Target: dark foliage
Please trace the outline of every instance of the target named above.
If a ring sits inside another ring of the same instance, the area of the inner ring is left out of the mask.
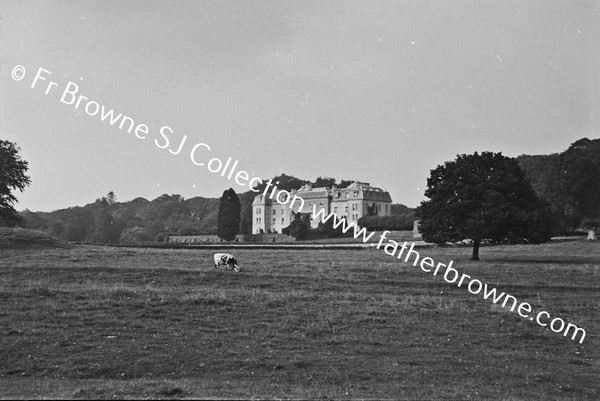
[[[18,190],[22,192],[30,183],[30,177],[26,175],[28,168],[28,162],[22,159],[19,154],[20,150],[16,144],[5,140],[0,140],[0,226],[14,227],[22,222],[22,217],[14,210],[14,205],[17,199],[14,195],[13,191]]]
[[[319,222],[317,229],[310,230],[317,234],[328,238],[332,238],[353,237],[353,230],[348,230],[345,234],[342,229],[343,224],[338,225],[338,227],[334,229],[333,222],[333,218],[329,218],[326,222]],[[347,219],[345,216],[341,218],[347,221]]]
[[[309,222],[310,214],[302,213],[293,213],[294,219],[289,226],[284,228],[281,233],[285,234],[290,235],[297,239],[301,239],[305,238],[308,232],[309,228]]]
[[[403,204],[396,203],[391,205],[391,214],[394,215],[404,215],[413,214],[415,210],[414,208],[410,208],[406,206]]]
[[[583,138],[573,143],[565,152],[558,154],[532,156],[524,155],[517,158],[520,165],[524,170],[536,193],[550,204],[554,225],[554,235],[564,235],[581,226],[583,219],[600,217],[600,139],[594,140]]]
[[[332,188],[330,187],[335,186],[338,188],[345,188],[352,184],[355,181],[351,180],[343,180],[343,178],[339,184],[336,179],[331,177],[318,177],[312,184],[313,187],[325,187]]]
[[[100,244],[117,244],[119,241],[120,233],[115,220],[111,214],[109,204],[105,197],[96,201],[94,205],[93,212],[94,219],[93,228],[89,237],[89,242]]]
[[[397,230],[404,231],[413,229],[415,218],[414,212],[409,214],[385,216],[363,216],[358,221],[358,225],[365,228],[370,231]]]
[[[32,212],[27,210],[19,214],[24,219],[23,226],[27,228],[38,229],[64,240],[79,242],[138,244],[156,241],[163,242],[170,235],[190,235],[217,234],[218,210],[220,199],[196,197],[187,200],[177,194],[164,194],[151,201],[139,197],[127,202],[118,202],[115,193],[111,191],[107,195],[88,205],[49,212]],[[248,191],[238,195],[241,207],[239,229],[241,234],[251,234],[252,226],[252,203],[258,192]],[[273,184],[279,181],[278,188],[287,190],[298,189],[309,181],[283,174],[272,179]],[[343,180],[338,186],[348,185],[353,182]],[[264,192],[265,184],[263,183],[259,188]]]
[[[273,185],[277,186],[277,190],[283,190],[290,191],[293,189],[298,189],[310,181],[303,180],[296,177],[287,175],[282,173],[281,175],[273,177],[271,181]],[[254,192],[254,195],[264,192],[265,189],[269,180],[267,179],[262,183],[254,189],[259,192]],[[272,185],[266,195],[269,196],[273,189]]]
[[[432,170],[425,193],[429,200],[423,201],[415,212],[420,220],[420,231],[425,241],[441,244],[469,239],[474,243],[472,259],[477,260],[480,241],[487,240],[498,242],[507,240],[511,242],[525,240],[537,243],[550,240],[550,208],[538,198],[516,161],[499,153],[486,152],[476,153],[469,155],[459,155],[455,161],[450,161]]]
[[[228,190],[224,191],[219,204],[217,226],[217,235],[222,239],[228,241],[232,241],[240,231],[240,220],[241,206],[239,198],[236,193],[231,187]]]

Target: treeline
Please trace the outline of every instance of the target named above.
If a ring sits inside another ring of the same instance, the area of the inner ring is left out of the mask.
[[[118,202],[114,193],[110,193],[91,204],[48,212],[32,212],[28,210],[18,213],[23,219],[22,227],[40,230],[58,238],[69,241],[109,244],[134,244],[164,241],[168,235],[188,235],[217,234],[217,218],[219,199],[199,197],[185,199],[179,195],[163,195],[151,201],[141,198],[126,202]],[[566,235],[582,228],[592,229],[600,227],[600,141],[584,138],[573,143],[566,151],[557,154],[533,156],[525,155],[519,156],[517,160],[526,173],[536,193],[550,205],[553,218],[553,235]],[[411,230],[415,221],[414,210],[400,204],[392,204],[390,217],[367,216],[358,221],[359,225],[374,231],[387,230]],[[278,182],[276,187],[290,191],[311,182],[314,187],[346,187],[354,181],[348,180],[337,181],[330,177],[319,177],[313,181],[304,180],[293,176],[283,174],[272,178],[273,183]],[[241,206],[240,219],[240,234],[252,233],[252,202],[257,193],[249,191],[238,195]],[[321,233],[335,235],[327,227],[323,227]],[[266,180],[257,190],[262,192],[266,186]]]
[[[388,216],[364,216],[358,219],[358,224],[360,227],[364,227],[370,231],[379,231],[388,230],[392,231],[396,230],[401,231],[413,230],[415,218],[414,211],[406,214],[400,214]]]
[[[529,179],[533,188],[539,197],[547,201],[551,208],[553,223],[553,235],[562,235],[569,234],[578,228],[591,229],[600,227],[600,139],[592,140],[584,138],[573,143],[566,151],[556,154],[531,156],[525,155],[519,156],[517,160]]]
[[[32,212],[28,210],[18,213],[23,219],[22,227],[40,230],[66,241],[111,244],[132,244],[164,241],[168,235],[187,235],[216,234],[219,198],[197,197],[185,200],[181,195],[163,195],[151,201],[141,198],[126,202],[118,202],[114,193],[110,192],[91,204],[48,212]],[[600,139],[594,140],[584,138],[573,143],[566,151],[557,154],[533,156],[523,155],[516,159],[526,173],[536,193],[550,205],[553,218],[553,235],[566,235],[582,228],[591,229],[600,227]],[[400,204],[392,204],[390,217],[369,216],[361,218],[358,223],[370,230],[411,230],[415,219],[414,210]],[[315,187],[330,187],[335,185],[341,188],[349,186],[353,181],[344,179],[339,182],[330,177],[319,177],[313,181],[304,180],[293,176],[282,174],[271,179],[279,188],[289,191],[310,183]],[[240,234],[252,233],[252,202],[257,193],[249,191],[238,195],[241,207],[240,218]],[[266,186],[266,182],[255,188],[261,193]],[[326,227],[321,230],[326,234],[331,230]]]
[[[186,200],[179,195],[163,195],[151,201],[140,197],[128,202],[117,202],[113,192],[85,206],[63,209],[51,212],[32,212],[27,210],[19,214],[24,220],[24,228],[41,230],[53,236],[67,241],[104,244],[135,244],[164,241],[167,235],[188,235],[211,234],[216,232],[218,203],[219,199],[197,197]]]
[[[22,227],[43,231],[57,238],[73,242],[104,244],[140,244],[165,241],[168,235],[192,235],[217,234],[219,198],[196,197],[188,199],[176,194],[165,194],[151,201],[140,197],[127,202],[118,202],[114,192],[110,192],[89,205],[73,207],[49,212],[33,212],[28,210],[18,213],[23,219]],[[351,184],[351,180],[343,180],[338,184],[334,178],[320,177],[313,182],[283,174],[272,179],[273,183],[279,181],[278,188],[287,190],[298,189],[306,183],[311,183],[314,187],[335,185],[345,187]],[[248,191],[238,195],[241,204],[240,221],[240,234],[250,234],[252,230],[252,205],[256,192]],[[413,210],[400,204],[393,204],[391,213],[409,213]],[[267,185],[264,183],[258,189],[261,193]]]

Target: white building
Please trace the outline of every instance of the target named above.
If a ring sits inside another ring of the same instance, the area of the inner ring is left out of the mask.
[[[319,220],[312,219],[313,206],[316,206],[317,211],[324,208],[326,215],[332,212],[341,218],[345,216],[348,222],[355,222],[364,215],[390,216],[392,200],[388,192],[367,183],[357,181],[346,188],[331,187],[333,188],[321,187],[313,188],[309,183],[299,189],[291,191],[291,197],[287,203],[282,204],[264,194],[257,195],[253,202],[252,234],[269,233],[281,233],[283,228],[287,227],[293,219],[292,212],[299,212],[311,215],[311,228],[317,228]],[[297,198],[301,198],[304,202],[300,202]]]

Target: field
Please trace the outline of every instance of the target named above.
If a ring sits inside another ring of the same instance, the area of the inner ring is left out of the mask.
[[[469,262],[470,248],[418,248],[421,254],[443,263],[453,260],[455,269],[494,285],[538,309],[584,328],[587,334],[583,344],[561,336],[440,278],[398,261],[379,250],[234,250],[243,270],[239,273],[213,269],[210,252],[205,250],[169,250],[78,246],[70,248],[20,248],[0,250],[0,393],[3,398],[187,398],[498,399],[507,400],[556,399],[600,399],[600,274],[600,242],[573,241],[534,246],[482,247],[480,262]]]

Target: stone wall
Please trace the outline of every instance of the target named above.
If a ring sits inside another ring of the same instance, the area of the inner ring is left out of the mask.
[[[268,234],[248,235],[238,234],[232,243],[286,243],[295,242],[295,238],[288,235],[280,234]],[[192,244],[213,244],[228,243],[227,241],[223,241],[216,235],[188,235],[184,236],[176,235],[172,235],[167,238],[167,243]]]

